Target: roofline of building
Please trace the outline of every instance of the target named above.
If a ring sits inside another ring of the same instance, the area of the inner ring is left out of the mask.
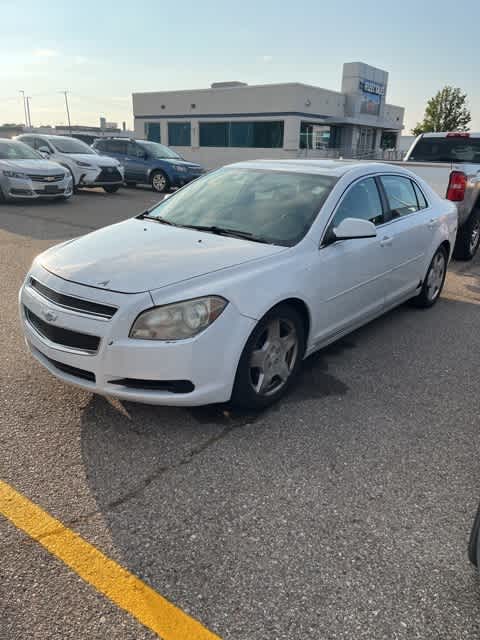
[[[257,84],[253,85],[247,84],[243,86],[221,87],[209,87],[190,89],[160,91],[132,92],[132,98],[141,95],[174,94],[185,93],[211,91],[234,91],[261,88],[284,87],[301,87],[306,89],[321,90],[339,96],[346,97],[344,93],[337,91],[303,83],[295,82],[287,82],[283,83],[277,83]]]

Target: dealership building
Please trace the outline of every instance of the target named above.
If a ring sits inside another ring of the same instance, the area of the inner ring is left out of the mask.
[[[344,63],[340,92],[298,83],[250,85],[240,82],[217,82],[207,89],[133,93],[135,137],[165,143],[186,158],[210,168],[245,159],[260,158],[331,157],[374,157],[383,149],[396,147],[397,139],[403,129],[404,107],[387,104],[388,72],[360,62]]]

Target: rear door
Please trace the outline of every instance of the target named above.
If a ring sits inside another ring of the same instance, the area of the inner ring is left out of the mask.
[[[376,179],[372,176],[358,180],[346,190],[325,232],[323,243],[318,253],[318,267],[312,275],[312,289],[316,292],[314,340],[318,344],[359,325],[382,313],[383,309],[391,261],[389,247],[384,245],[382,227],[385,221],[383,203]],[[331,231],[344,219],[349,217],[367,219],[377,226],[378,237],[335,241],[331,241]]]
[[[384,175],[379,178],[382,187],[387,211],[387,222],[382,229],[383,239],[390,247],[391,268],[386,295],[386,306],[391,306],[412,294],[417,290],[425,274],[426,263],[433,254],[433,237],[439,221],[418,184],[408,177],[397,175]]]

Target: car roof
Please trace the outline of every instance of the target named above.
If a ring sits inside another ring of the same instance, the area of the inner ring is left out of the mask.
[[[254,168],[266,170],[273,170],[328,175],[339,178],[348,173],[357,172],[359,169],[369,173],[378,173],[387,172],[391,173],[397,169],[401,172],[409,173],[403,167],[399,167],[395,165],[368,161],[360,162],[356,160],[324,160],[302,159],[279,159],[277,160],[262,160],[246,161],[228,165],[229,167],[250,168]]]
[[[422,134],[422,137],[427,138],[447,138],[447,137],[455,139],[456,138],[462,138],[466,139],[471,138],[480,138],[480,132],[433,132],[427,133]]]
[[[57,135],[53,134],[39,134],[31,132],[25,134],[21,134],[21,136],[17,136],[20,138],[26,136],[32,137],[37,137],[43,139],[61,140],[65,140],[65,139],[78,141],[83,142],[77,138],[75,138],[71,136]]]

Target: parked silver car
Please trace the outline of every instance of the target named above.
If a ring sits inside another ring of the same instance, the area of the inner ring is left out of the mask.
[[[0,139],[0,200],[11,200],[49,198],[67,199],[72,196],[73,192],[72,178],[69,171],[57,163],[46,160],[38,153],[22,142],[6,139]]]

